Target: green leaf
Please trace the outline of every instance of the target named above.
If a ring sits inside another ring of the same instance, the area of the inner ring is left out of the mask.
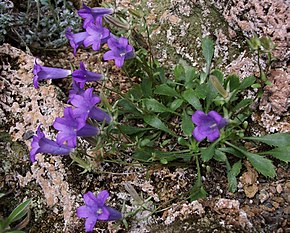
[[[204,188],[202,183],[200,179],[197,179],[193,187],[191,188],[190,193],[190,200],[193,201],[198,200],[198,199],[206,197],[207,193]]]
[[[240,151],[239,151],[233,148],[228,147],[224,147],[222,148],[218,148],[218,150],[223,152],[228,153],[235,156],[239,158],[244,158],[243,152],[242,154]]]
[[[290,146],[285,146],[283,147],[279,147],[272,149],[274,150],[266,151],[259,154],[262,154],[270,155],[282,161],[286,162],[290,162]]]
[[[270,177],[273,178],[276,174],[274,164],[273,166],[272,161],[262,156],[255,154],[251,153],[232,144],[228,142],[225,142],[229,145],[235,149],[239,151],[246,156],[249,161],[256,170],[260,173],[266,177]]]
[[[212,143],[209,147],[205,148],[201,148],[201,157],[204,162],[206,162],[210,160],[214,156],[215,152],[215,147],[216,143]]]
[[[238,88],[240,85],[240,80],[238,76],[236,75],[231,75],[229,76],[228,76],[226,80],[227,82],[228,84],[229,82],[229,87],[231,92],[237,89],[238,89]]]
[[[128,135],[131,135],[146,131],[153,129],[151,128],[142,128],[126,125],[120,125],[119,127],[122,132]]]
[[[21,218],[27,213],[29,204],[30,204],[32,200],[30,199],[29,199],[25,201],[16,207],[8,217],[7,220],[6,224],[9,225],[13,222]]]
[[[142,91],[140,84],[136,84],[134,85],[133,85],[131,89],[128,91],[128,95],[133,97],[136,100],[141,99],[143,94]]]
[[[252,100],[250,99],[245,99],[241,100],[238,104],[236,104],[232,110],[232,112],[234,112],[241,109],[246,107],[249,106],[252,102]]]
[[[185,111],[184,111],[182,115],[182,120],[181,127],[183,131],[186,136],[191,136],[192,134],[193,128],[194,130],[194,125],[192,121],[190,115],[189,117]]]
[[[138,117],[143,115],[139,112],[135,106],[129,101],[125,99],[120,99],[118,102],[118,106],[122,107],[121,108],[120,112],[129,113],[129,114],[133,114]]]
[[[240,87],[239,85],[239,90],[243,90],[249,87],[253,84],[255,83],[256,79],[254,76],[249,76],[247,77],[242,80]]]
[[[172,103],[171,101],[170,108],[173,112],[174,111],[180,107],[183,103],[184,101],[181,99],[175,99]]]
[[[143,78],[141,85],[141,87],[143,94],[145,97],[149,97],[152,96],[152,80],[149,78]]]
[[[202,108],[201,104],[199,100],[195,95],[195,94],[194,90],[190,89],[187,90],[182,93],[182,97],[197,110],[202,110]]]
[[[180,97],[180,95],[176,92],[177,91],[166,84],[162,84],[162,85],[157,86],[155,89],[154,93],[156,94],[175,97]]]
[[[226,154],[218,149],[216,149],[214,153],[214,159],[220,162],[226,162],[227,158]]]
[[[205,88],[205,92],[207,93],[206,102],[206,110],[207,112],[209,108],[213,101],[216,97],[218,94],[217,90],[214,87],[211,83],[212,82],[208,82],[207,84],[207,88]]]
[[[5,193],[0,193],[0,197],[1,199],[4,195],[5,197]]]
[[[188,85],[189,83],[193,83],[194,79],[196,79],[198,76],[196,72],[195,68],[188,66],[189,67],[185,67],[185,86],[188,87],[189,87]]]
[[[228,188],[229,192],[235,193],[234,192],[236,191],[237,187],[237,181],[236,176],[234,176],[231,172],[230,170],[229,172],[227,172]]]
[[[288,133],[277,133],[275,134],[269,134],[264,136],[258,137],[245,137],[245,139],[248,139],[261,142],[267,144],[271,146],[275,146],[280,147],[290,146],[290,134]]]
[[[212,57],[213,59],[214,49],[214,43],[209,37],[205,37],[202,41],[202,52],[207,64],[207,67],[209,67],[211,63]]]
[[[144,117],[144,121],[149,125],[155,128],[163,131],[173,136],[176,136],[175,133],[170,130],[156,115],[145,115]]]
[[[241,160],[240,160],[234,164],[231,170],[231,171],[234,176],[238,176],[241,170],[242,166]]]
[[[266,177],[269,177],[273,178],[276,174],[274,164],[273,166],[272,161],[262,156],[248,152],[244,151],[244,153],[249,161],[253,166],[256,170]]]
[[[195,90],[195,97],[196,95],[199,99],[203,99],[204,100],[207,96],[207,91],[206,91],[208,87],[209,86],[205,83],[201,83],[203,84],[198,85]]]
[[[146,108],[150,111],[158,113],[169,112],[175,112],[165,106],[161,103],[154,99],[144,99],[143,102]]]
[[[175,78],[177,81],[181,81],[185,79],[185,75],[184,77],[185,73],[184,68],[181,64],[177,64],[174,69],[174,74]]]

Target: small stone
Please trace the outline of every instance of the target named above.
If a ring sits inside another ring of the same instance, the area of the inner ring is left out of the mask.
[[[261,190],[259,195],[259,199],[261,203],[265,202],[269,197],[269,195],[267,191],[263,189],[264,190]]]
[[[288,206],[283,209],[285,210],[283,210],[286,215],[289,215],[290,213],[290,205],[288,205]]]
[[[280,184],[278,184],[276,188],[276,191],[280,194],[283,190],[282,185]]]
[[[276,210],[279,206],[279,203],[278,203],[274,201],[271,202],[271,203]]]

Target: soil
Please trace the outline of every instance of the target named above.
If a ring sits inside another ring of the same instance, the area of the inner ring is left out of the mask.
[[[136,210],[141,207],[136,202],[136,198],[126,190],[125,185],[132,185],[147,207],[134,216],[126,218],[126,222],[97,222],[94,232],[234,232],[290,232],[290,182],[289,165],[273,159],[277,174],[274,179],[267,179],[256,172],[247,161],[243,161],[243,168],[238,180],[238,190],[235,194],[227,191],[226,167],[219,163],[212,162],[201,164],[203,182],[208,195],[204,198],[190,203],[186,197],[196,178],[196,167],[192,164],[143,164],[133,159],[129,150],[125,153],[111,152],[105,148],[104,160],[95,160],[100,154],[88,147],[85,141],[83,149],[88,152],[92,171],[84,173],[70,157],[54,156],[39,154],[37,162],[32,165],[29,159],[31,136],[41,121],[47,137],[54,137],[56,132],[50,131],[54,118],[62,114],[70,85],[66,80],[44,83],[37,91],[32,87],[33,67],[35,56],[46,66],[69,68],[71,63],[77,67],[80,61],[85,61],[87,69],[108,74],[108,85],[118,86],[122,92],[126,92],[131,84],[126,74],[109,62],[102,61],[100,53],[92,53],[90,49],[79,49],[75,59],[69,46],[62,46],[60,50],[41,53],[29,54],[22,46],[18,48],[13,43],[0,46],[0,162],[0,192],[7,194],[0,199],[0,217],[6,217],[20,202],[32,197],[30,220],[23,230],[30,233],[47,232],[84,232],[84,219],[77,219],[76,208],[84,203],[82,195],[88,191],[96,193],[105,189],[110,191],[109,205],[125,213]],[[252,132],[257,135],[274,132],[290,132],[289,110],[290,84],[287,62],[289,54],[286,41],[288,36],[285,21],[289,21],[287,1],[266,1],[263,7],[260,1],[202,1],[165,0],[161,1],[118,1],[114,3],[108,0],[104,3],[114,5],[115,9],[120,11],[128,8],[143,9],[148,23],[152,28],[151,36],[154,53],[159,62],[166,67],[169,78],[173,66],[182,60],[198,69],[202,67],[200,41],[201,36],[210,35],[216,39],[215,65],[227,74],[236,73],[242,78],[250,74],[258,74],[255,58],[246,48],[245,40],[252,35],[269,35],[278,46],[275,51],[276,59],[269,74],[269,79],[274,85],[264,88],[264,93],[252,117]],[[111,94],[109,101],[114,102],[116,97],[110,93],[106,94]],[[94,85],[96,92],[100,92],[100,85]],[[272,21],[273,12],[276,12],[276,20]],[[138,76],[133,81],[139,81]]]

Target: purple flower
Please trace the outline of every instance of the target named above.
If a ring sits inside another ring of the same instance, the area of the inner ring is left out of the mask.
[[[80,68],[79,70],[75,70],[72,74],[74,81],[80,84],[80,88],[83,88],[85,83],[88,82],[97,81],[101,79],[102,79],[103,76],[100,74],[99,74],[89,71],[86,70],[84,65],[83,62],[80,62]]]
[[[79,16],[85,19],[83,27],[86,28],[88,24],[93,23],[102,23],[98,20],[102,19],[102,16],[113,13],[113,9],[109,8],[90,8],[84,4],[83,3],[83,8],[78,11]],[[101,27],[101,24],[100,25]]]
[[[130,45],[128,43],[128,39],[127,39],[123,37],[118,38],[118,37],[111,35],[107,42],[108,46],[111,50],[106,52],[103,56],[104,61],[105,60],[109,60],[114,59],[117,67],[122,67],[124,63],[124,60],[134,57],[134,48]]]
[[[89,35],[84,39],[83,43],[85,47],[92,45],[93,50],[98,51],[100,48],[101,44],[106,43],[110,35],[110,31],[106,28],[102,27],[103,26],[92,24],[91,22],[86,28],[86,30]]]
[[[86,32],[81,32],[74,34],[72,32],[70,28],[68,28],[65,33],[66,36],[69,41],[71,46],[74,50],[74,56],[76,56],[76,51],[79,46],[83,44],[83,41],[90,35],[85,31]]]
[[[46,153],[56,155],[67,155],[74,149],[66,145],[63,145],[59,144],[56,142],[46,138],[45,137],[44,133],[41,131],[40,126],[39,126],[37,130],[37,135],[33,136],[33,140],[31,144],[32,149],[30,151],[30,159],[33,163],[34,162],[36,161],[35,156],[38,153]]]
[[[99,193],[97,197],[91,192],[87,192],[83,197],[84,197],[85,205],[78,208],[77,209],[77,216],[80,218],[86,218],[85,224],[85,228],[87,232],[92,232],[97,220],[109,221],[113,221],[118,220],[122,218],[122,214],[118,211],[113,208],[106,206],[105,203],[107,199],[109,196],[108,190],[104,190]]]
[[[220,137],[220,129],[222,128],[228,123],[226,119],[221,116],[220,114],[215,111],[210,111],[207,115],[203,112],[199,110],[197,110],[192,116],[192,121],[197,125],[193,131],[193,136],[198,142],[204,140],[202,139],[208,138],[209,141],[212,142],[216,140]]]
[[[83,94],[85,91],[86,90],[81,87],[79,86],[81,85],[73,80],[72,84],[72,88],[69,92],[69,96],[68,103],[70,103],[74,96],[77,95],[83,95]]]
[[[53,125],[54,128],[60,131],[57,136],[57,141],[59,144],[63,144],[66,140],[67,141],[67,145],[71,147],[76,147],[77,143],[77,136],[89,137],[94,136],[98,134],[98,129],[86,123],[86,117],[84,116],[77,118],[74,115],[72,107],[68,107],[64,109],[64,117],[60,118],[61,117],[57,117],[54,122]]]
[[[33,82],[35,88],[39,88],[38,81],[48,79],[57,79],[64,78],[71,74],[72,73],[71,70],[68,70],[60,68],[47,67],[37,64],[36,59],[35,62],[33,71],[34,75]]]
[[[99,108],[95,106],[96,104],[100,102],[101,98],[93,94],[93,88],[88,88],[83,93],[79,95],[77,94],[73,94],[70,96],[70,100],[69,100],[72,105],[76,107],[74,110],[74,113],[76,117],[80,117],[84,115],[101,122],[105,120],[105,121],[109,122],[111,121],[111,117],[109,115]]]

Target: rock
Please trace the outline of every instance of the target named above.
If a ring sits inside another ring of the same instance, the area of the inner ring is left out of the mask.
[[[266,190],[262,189],[259,194],[259,199],[260,203],[262,203],[266,201],[269,197],[269,194]]]

